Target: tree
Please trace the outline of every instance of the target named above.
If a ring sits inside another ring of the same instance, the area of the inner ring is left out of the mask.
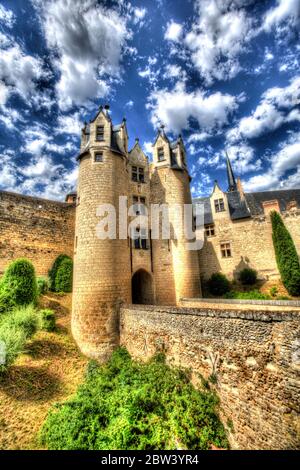
[[[296,296],[300,295],[300,266],[299,257],[292,238],[283,221],[279,213],[275,211],[271,211],[272,234],[273,242],[277,264],[281,277],[283,283],[290,295]]]

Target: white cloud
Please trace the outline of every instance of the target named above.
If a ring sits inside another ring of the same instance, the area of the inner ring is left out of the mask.
[[[82,120],[80,112],[76,112],[69,115],[64,115],[62,114],[58,116],[57,125],[57,127],[55,131],[56,134],[69,134],[78,137],[80,136],[81,130],[83,127],[83,120]]]
[[[238,145],[233,145],[226,148],[232,164],[233,168],[237,174],[241,175],[250,172],[257,171],[262,168],[262,163],[261,159],[257,158],[255,160],[254,149],[245,143],[242,143]]]
[[[276,130],[284,123],[295,121],[300,121],[300,114],[299,109],[295,108],[300,104],[300,77],[295,77],[288,86],[283,88],[277,87],[270,88],[262,95],[262,99],[260,103],[250,116],[244,117],[240,120],[238,126],[230,130],[227,134],[227,140],[234,142],[242,138],[247,138],[249,139],[258,137],[263,134]]]
[[[144,142],[143,146],[143,150],[148,156],[152,157],[153,151],[153,142],[147,141],[145,142]]]
[[[299,23],[300,19],[300,4],[299,0],[277,0],[277,5],[266,13],[263,26],[266,31],[270,31],[274,26],[278,26],[281,23],[285,22],[285,27],[288,27],[288,24],[292,24],[295,25]]]
[[[55,54],[54,64],[60,74],[60,78],[56,86],[58,104],[62,110],[68,110],[74,105],[88,106],[91,100],[105,96],[109,90],[109,83],[108,76],[118,78],[120,74],[120,63],[124,47],[130,35],[126,27],[126,18],[120,16],[116,10],[103,7],[95,0],[32,0],[40,12],[47,45]]]
[[[169,24],[168,22],[167,28],[165,33],[164,38],[170,41],[172,41],[176,42],[180,40],[182,33],[182,29],[183,31],[182,25],[173,21],[172,20]]]
[[[253,21],[242,6],[251,1],[225,0],[221,1],[215,0],[197,0],[196,5],[198,13],[198,18],[196,22],[192,27],[190,32],[185,37],[185,44],[190,51],[192,61],[202,76],[205,80],[207,84],[211,84],[215,79],[219,80],[232,78],[239,72],[240,68],[238,56],[244,49],[246,44],[254,34]]]
[[[4,23],[2,24],[11,29],[14,24],[16,19],[14,14],[11,10],[7,9],[2,5],[0,3],[0,23]]]
[[[130,100],[125,104],[125,107],[131,109],[134,105],[134,101]]]
[[[262,174],[253,176],[247,181],[245,181],[244,186],[246,191],[262,191],[271,189],[300,187],[300,181],[299,177],[300,173],[300,134],[296,135],[293,135],[287,142],[283,143],[280,150],[271,156],[269,169]]]
[[[133,20],[135,24],[140,23],[141,26],[143,23],[142,19],[143,20],[144,19],[147,12],[147,9],[145,8],[140,8],[136,7],[138,8],[134,8],[133,12],[134,16],[134,20]]]
[[[0,152],[0,187],[4,188],[8,191],[14,191],[17,181],[17,177],[16,176],[17,172],[17,168],[14,162],[14,152],[8,149]]]
[[[169,64],[165,67],[165,71],[163,75],[163,78],[172,79],[179,79],[179,77],[181,81],[185,80],[187,78],[185,70],[183,70],[180,66],[173,64]]]
[[[173,90],[169,91],[165,89],[154,91],[150,96],[148,107],[151,111],[151,122],[156,129],[161,121],[166,125],[167,129],[175,133],[179,132],[183,129],[189,129],[189,119],[194,118],[198,123],[202,131],[220,128],[228,121],[228,115],[237,108],[237,101],[235,97],[231,95],[218,92],[208,95],[199,90],[190,93],[186,91],[185,84],[178,82]]]

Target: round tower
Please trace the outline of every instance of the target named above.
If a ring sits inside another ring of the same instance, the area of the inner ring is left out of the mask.
[[[127,149],[127,134],[125,120],[120,126],[113,126],[108,111],[100,108],[96,118],[84,127],[82,139],[81,152],[78,158],[79,162],[79,177],[78,181],[75,236],[73,305],[72,314],[72,333],[82,352],[88,356],[105,362],[119,341],[118,309],[121,302],[130,302],[131,290],[130,255],[128,239],[119,239],[118,233],[119,207],[119,196],[128,196]],[[100,239],[97,233],[97,226],[101,219],[99,215],[99,207],[103,204],[110,204],[116,210],[116,237],[112,239]]]
[[[188,243],[193,241],[187,239],[182,221],[184,210],[184,205],[192,203],[190,188],[190,177],[187,169],[185,151],[181,137],[171,144],[163,130],[159,134],[154,145],[153,164],[151,181],[152,185],[152,193],[155,194],[153,202],[169,205],[169,219],[171,230],[171,234],[167,247],[163,240],[156,243],[156,270],[158,282],[156,286],[158,301],[162,303],[171,303],[178,304],[181,298],[193,298],[201,296],[201,290],[198,251],[188,249]],[[180,210],[172,210],[175,204]]]

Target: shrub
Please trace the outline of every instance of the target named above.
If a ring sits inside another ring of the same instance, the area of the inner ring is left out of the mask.
[[[55,286],[56,282],[56,275],[59,268],[62,262],[67,259],[71,259],[71,258],[64,254],[62,254],[58,256],[54,262],[52,267],[49,271],[49,287],[51,291],[55,292],[56,290]]]
[[[58,269],[56,274],[55,285],[55,291],[58,292],[72,292],[72,288],[73,266],[73,261],[70,259],[67,259],[63,260]]]
[[[38,317],[35,309],[33,305],[30,305],[25,307],[20,307],[14,310],[11,314],[7,316],[7,324],[12,327],[20,328],[24,333],[27,340],[34,335],[38,328]]]
[[[20,258],[10,264],[6,270],[2,280],[1,281],[1,292],[2,304],[8,303],[7,304],[10,310],[11,305],[21,306],[22,305],[28,305],[37,301],[37,285],[34,267],[29,260]]]
[[[12,310],[16,307],[16,303],[14,297],[13,298],[13,293],[10,289],[5,286],[2,285],[2,287],[0,287],[0,314],[3,314]]]
[[[289,232],[285,226],[280,214],[275,211],[271,212],[271,218],[273,234],[272,235],[277,264],[281,277],[283,283],[290,295],[295,296],[300,295],[300,267],[299,258],[292,238]]]
[[[51,332],[55,330],[56,327],[56,323],[55,314],[52,310],[48,309],[44,309],[39,312],[40,320],[40,328],[45,331]]]
[[[278,288],[276,286],[272,286],[274,287],[270,288],[270,294],[272,298],[273,296],[273,298],[277,296],[278,292]]]
[[[241,283],[244,285],[252,285],[256,283],[257,279],[257,271],[251,268],[244,268],[239,274],[239,278]]]
[[[192,386],[186,373],[181,370],[169,368],[162,359],[162,355],[156,356],[148,364],[133,362],[125,349],[117,349],[107,364],[100,366],[92,361],[84,384],[79,387],[76,396],[62,404],[58,404],[49,414],[42,428],[40,436],[41,444],[53,450],[126,450],[177,449],[178,447],[190,449],[208,449],[213,444],[218,447],[228,448],[225,432],[216,411],[218,400],[215,394],[209,390],[198,391]]]
[[[16,359],[23,351],[26,340],[26,336],[23,330],[16,325],[11,325],[6,322],[1,322],[0,327],[0,341],[1,355],[0,372],[5,371]]]
[[[224,274],[220,273],[214,273],[211,277],[208,282],[208,287],[211,294],[217,296],[221,296],[228,292],[230,289],[230,283],[229,281]]]
[[[43,277],[39,277],[38,279],[37,277],[37,284],[38,294],[39,296],[48,292],[49,288],[49,282],[47,278]]]
[[[229,299],[252,300],[270,300],[271,298],[269,295],[261,293],[261,292],[257,290],[252,290],[254,291],[243,292],[231,291],[224,295],[224,298]]]

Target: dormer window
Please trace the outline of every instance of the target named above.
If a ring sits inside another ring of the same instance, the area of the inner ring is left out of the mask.
[[[176,152],[172,151],[171,156],[171,164],[172,166],[177,165],[177,163]]]
[[[104,126],[100,125],[102,126],[97,126],[96,129],[96,140],[99,141],[104,141]]]
[[[163,147],[159,147],[157,151],[158,153],[158,162],[164,161],[165,160],[164,153],[164,149]]]
[[[139,182],[144,183],[145,181],[144,169],[145,168],[141,167],[132,166],[132,181],[137,182]]]
[[[103,162],[103,152],[97,152],[96,154],[95,152],[94,158],[94,162],[99,163],[99,162]]]
[[[221,212],[225,211],[225,208],[224,199],[220,198],[222,199],[218,199],[214,200],[215,212]]]

